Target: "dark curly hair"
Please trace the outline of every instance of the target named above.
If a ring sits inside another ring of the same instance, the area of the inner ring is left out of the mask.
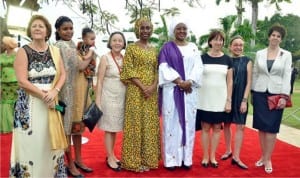
[[[281,37],[281,39],[285,39],[284,38],[286,35],[286,30],[284,26],[278,23],[275,24],[270,28],[268,33],[268,37],[270,37],[273,32],[275,31],[280,33]]]

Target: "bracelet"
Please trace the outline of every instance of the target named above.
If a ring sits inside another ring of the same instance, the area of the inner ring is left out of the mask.
[[[231,99],[227,98],[226,101],[230,103],[231,103]]]
[[[243,98],[242,101],[243,102],[247,102],[249,100],[247,98]]]
[[[56,87],[55,86],[55,89],[59,94],[60,90],[60,89]]]

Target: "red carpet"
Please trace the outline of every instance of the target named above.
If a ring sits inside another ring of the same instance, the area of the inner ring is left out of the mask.
[[[258,138],[257,132],[247,128],[245,131],[245,139],[241,155],[241,159],[248,165],[249,169],[247,170],[242,170],[235,166],[231,166],[230,160],[223,161],[219,159],[219,168],[215,169],[210,167],[205,169],[200,164],[202,153],[200,142],[200,132],[197,132],[195,146],[193,165],[192,169],[188,171],[182,169],[178,169],[172,172],[165,170],[161,162],[159,169],[141,173],[135,173],[127,171],[115,172],[107,168],[105,161],[105,153],[103,143],[103,132],[97,129],[96,128],[92,134],[87,131],[83,135],[89,139],[89,143],[83,145],[83,156],[85,163],[94,169],[94,172],[89,174],[85,174],[86,177],[300,177],[300,171],[299,167],[300,161],[300,148],[299,148],[278,140],[274,151],[272,160],[273,162],[273,173],[269,175],[265,173],[263,168],[256,168],[253,163],[260,157]],[[11,134],[3,134],[0,136],[1,140],[1,168],[0,177],[7,177],[8,175],[9,162],[11,142]],[[222,135],[218,149],[217,158],[219,158],[225,149],[223,136]],[[117,141],[117,154],[120,158],[121,134],[119,134]]]

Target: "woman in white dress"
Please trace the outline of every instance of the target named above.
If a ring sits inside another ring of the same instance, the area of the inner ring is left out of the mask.
[[[18,97],[15,107],[13,136],[12,141],[10,177],[67,177],[64,164],[64,149],[67,148],[67,142],[63,128],[61,115],[54,108],[58,100],[58,94],[65,81],[66,75],[62,60],[59,54],[59,49],[50,46],[46,43],[51,34],[51,26],[45,17],[38,15],[33,15],[28,26],[27,34],[33,41],[18,50],[14,65],[19,86]],[[59,138],[62,142],[56,142]],[[53,120],[58,122],[53,124]],[[54,137],[58,135],[61,137]]]
[[[218,163],[215,156],[216,151],[219,141],[221,128],[222,124],[227,117],[230,117],[231,107],[232,87],[233,83],[232,60],[229,56],[223,53],[222,49],[224,45],[225,37],[222,31],[215,30],[211,32],[208,41],[209,51],[201,56],[204,67],[203,78],[203,84],[199,91],[199,95],[200,97],[198,105],[197,118],[201,120],[202,131],[201,135],[202,145],[203,151],[202,166],[206,168],[210,165],[214,168],[218,168]]]
[[[193,145],[194,147],[195,129],[196,105],[197,96],[196,88],[201,86],[202,72],[203,68],[199,52],[196,45],[187,41],[186,40],[188,29],[186,24],[187,23],[180,19],[175,19],[171,26],[170,32],[172,36],[176,38],[173,41],[167,42],[162,48],[159,55],[159,68],[160,104],[163,120],[163,155],[165,168],[169,170],[173,170],[177,167],[182,167],[188,170],[192,167]]]
[[[122,69],[123,63],[123,56],[120,52],[126,47],[126,43],[124,35],[120,32],[115,32],[110,35],[107,47],[112,50],[101,57],[99,66],[98,71],[98,78],[96,90],[96,99],[95,101],[98,107],[103,111],[103,115],[99,122],[99,128],[105,131],[105,146],[107,154],[106,161],[107,166],[111,169],[115,171],[121,171],[120,162],[117,158],[114,153],[114,149],[116,137],[116,133],[123,130],[124,113],[125,105],[125,99],[126,87],[120,79],[120,73]]]

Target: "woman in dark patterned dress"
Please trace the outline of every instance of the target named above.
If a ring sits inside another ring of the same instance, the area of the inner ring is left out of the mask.
[[[64,162],[64,149],[68,146],[64,134],[60,114],[54,108],[58,100],[58,94],[65,81],[65,70],[57,48],[49,46],[47,42],[51,34],[51,26],[45,17],[38,15],[33,15],[30,21],[27,30],[27,34],[33,41],[19,49],[17,53],[14,65],[19,86],[18,97],[15,108],[13,136],[12,143],[10,177],[66,177]],[[64,144],[57,145],[56,138],[51,129],[54,129],[57,134],[58,130]],[[52,126],[53,121],[59,121]]]

